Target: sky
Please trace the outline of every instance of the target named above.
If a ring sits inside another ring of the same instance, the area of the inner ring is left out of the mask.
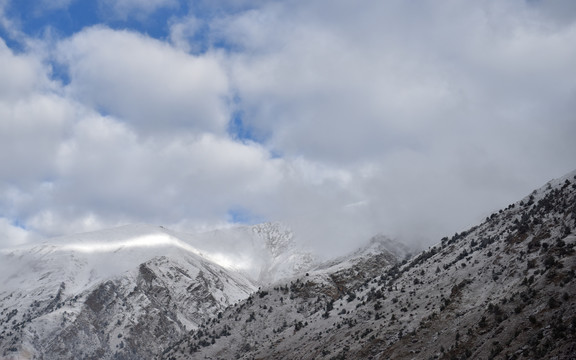
[[[426,246],[480,222],[491,213],[525,196],[537,187],[576,168],[576,2],[569,0],[393,0],[381,1],[317,0],[303,1],[281,0],[0,0],[0,247],[17,246],[60,235],[96,230],[132,223],[158,224],[180,231],[194,232],[240,224],[281,221],[291,225],[301,243],[324,254],[348,251],[378,232],[411,244]]]

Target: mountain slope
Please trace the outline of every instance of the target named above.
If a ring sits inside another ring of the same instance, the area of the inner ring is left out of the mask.
[[[321,264],[307,273],[280,281],[257,292],[238,304],[227,309],[217,316],[165,351],[162,358],[202,358],[206,356],[214,358],[294,358],[293,347],[308,344],[319,343],[316,337],[310,338],[308,331],[300,330],[316,324],[324,324],[332,311],[335,300],[345,298],[351,301],[356,291],[372,278],[384,270],[398,265],[400,260],[399,256],[407,256],[408,249],[382,236],[372,238],[367,245],[350,255]]]
[[[371,267],[374,272],[363,278],[359,275],[354,286],[342,287],[336,282],[329,282],[337,272],[311,273],[286,283],[262,289],[257,294],[226,310],[221,317],[213,319],[169,347],[161,357],[167,359],[221,358],[258,359],[461,359],[470,358],[493,359],[544,358],[572,359],[576,351],[576,258],[574,248],[576,244],[576,171],[539,189],[524,199],[490,216],[482,224],[448,238],[408,261],[393,266]],[[344,271],[354,274],[350,267],[342,267]],[[348,275],[344,284],[356,277]]]
[[[297,246],[292,231],[286,226],[278,222],[258,224],[251,226],[241,226],[233,228],[210,231],[205,233],[189,235],[181,234],[176,235],[198,248],[202,249],[203,254],[219,263],[229,264],[231,268],[243,273],[259,285],[267,285],[279,279],[303,272],[313,267],[317,262],[316,258],[309,252]]]
[[[166,233],[163,229],[139,225],[76,236],[72,239],[56,239],[53,243],[8,251],[3,254],[4,278],[0,299],[0,348],[3,356],[18,358],[118,358],[133,359],[151,356],[172,338],[196,326],[209,316],[246,297],[255,290],[254,284],[243,276],[222,267],[201,256],[199,251]]]
[[[183,234],[160,227],[145,225],[129,225],[113,229],[52,239],[44,244],[0,251],[0,357],[13,359],[30,358],[51,359],[74,358],[104,358],[133,359],[150,358],[174,339],[231,305],[247,297],[256,290],[257,286],[281,276],[290,276],[301,270],[308,269],[314,261],[310,255],[297,249],[291,231],[280,224],[262,224],[251,227],[240,227],[200,234]]]

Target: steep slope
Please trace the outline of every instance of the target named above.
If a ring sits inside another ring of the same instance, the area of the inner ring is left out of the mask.
[[[448,238],[408,261],[392,266],[368,266],[376,273],[355,277],[356,272],[345,266],[331,273],[329,267],[272,287],[262,289],[255,295],[222,313],[167,349],[161,358],[170,359],[207,358],[268,359],[463,359],[468,358],[491,359],[546,358],[573,359],[576,352],[576,258],[574,248],[576,244],[576,171],[539,189],[524,199],[490,216],[482,224]],[[340,271],[348,272],[342,285],[333,280]]]
[[[258,287],[281,277],[293,275],[311,268],[316,261],[312,255],[297,248],[291,230],[279,223],[268,223],[259,225],[230,228],[199,234],[187,234],[156,226],[144,225],[133,225],[52,239],[42,245],[0,250],[0,357],[17,359],[26,358],[52,359],[75,358],[94,358],[139,359],[152,357],[173,340],[229,306],[248,297]]]
[[[150,357],[177,335],[195,327],[205,319],[233,303],[245,298],[256,289],[253,282],[242,275],[224,268],[210,261],[191,245],[177,238],[162,228],[143,225],[131,225],[120,228],[56,239],[47,244],[2,251],[1,255],[0,296],[0,354],[7,358],[40,358],[50,359],[73,358],[136,358]]]
[[[246,297],[255,290],[253,282],[241,275],[211,262],[196,249],[160,228],[138,225],[58,239],[49,244],[7,251],[3,253],[2,291],[0,291],[0,354],[5,357],[50,359],[73,358],[108,358],[137,359],[150,357],[176,336],[198,326],[205,318]]]
[[[206,356],[214,358],[277,358],[281,357],[294,358],[293,347],[306,343],[317,343],[317,337],[309,338],[309,332],[301,330],[316,319],[318,324],[323,324],[325,319],[329,318],[336,299],[352,299],[356,291],[367,281],[386,269],[398,264],[401,256],[407,256],[408,249],[382,236],[376,236],[368,244],[351,255],[330,261],[320,265],[305,274],[286,279],[260,290],[242,302],[225,310],[164,352],[163,358],[202,358]]]

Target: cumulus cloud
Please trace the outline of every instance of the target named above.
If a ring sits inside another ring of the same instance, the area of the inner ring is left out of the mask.
[[[103,112],[120,117],[139,131],[158,133],[176,131],[200,132],[204,131],[217,132],[225,131],[228,118],[227,98],[228,80],[215,55],[191,56],[160,41],[130,31],[117,31],[102,27],[95,27],[84,30],[68,40],[61,43],[58,49],[60,59],[69,69],[71,81],[68,89],[73,97],[78,97],[83,103],[96,108]]]
[[[181,50],[188,53],[190,52],[197,53],[201,52],[202,48],[201,44],[195,44],[192,42],[194,37],[204,25],[203,21],[193,16],[189,16],[182,19],[174,19],[170,25],[170,31],[169,38],[172,45]]]
[[[0,165],[3,170],[3,174],[0,178],[5,181],[23,185],[43,177],[50,177],[53,173],[57,151],[66,133],[66,127],[71,121],[74,112],[69,105],[61,99],[53,96],[36,95],[12,104],[0,102],[0,116],[2,120],[0,124],[0,140],[2,144],[2,150],[0,154]]]
[[[67,128],[73,120],[74,110],[70,103],[53,93],[51,83],[46,75],[47,69],[36,56],[24,55],[16,55],[0,41],[0,61],[3,65],[0,74],[0,169],[0,217],[25,222],[25,214],[21,213],[23,204],[28,203],[32,195],[44,180],[54,176],[58,149],[66,134]]]
[[[4,101],[13,101],[28,96],[36,90],[48,87],[49,81],[44,68],[41,62],[37,57],[25,55],[16,55],[6,44],[4,40],[0,37],[0,59],[3,65],[0,69],[0,99]]]
[[[574,59],[574,48],[566,46],[574,36],[573,31],[552,34],[530,25],[531,19],[518,18],[516,11],[522,15],[522,9],[500,9],[498,5],[466,6],[425,2],[421,10],[413,14],[411,5],[398,2],[371,6],[370,11],[356,11],[345,3],[337,2],[329,9],[307,4],[290,10],[276,6],[243,14],[223,23],[222,36],[244,48],[232,59],[235,81],[243,98],[249,120],[257,128],[271,135],[271,144],[289,153],[338,162],[346,160],[355,161],[396,150],[421,149],[447,132],[462,133],[469,128],[495,129],[503,121],[540,121],[540,115],[530,115],[536,103],[546,96],[545,107],[560,96],[565,103],[571,85],[562,86],[569,63]],[[543,93],[542,85],[551,91]],[[449,17],[455,21],[445,21]]]
[[[19,233],[23,227],[47,235],[89,230],[131,222],[159,223],[185,230],[226,224],[235,212],[244,212],[258,219],[284,220],[295,228],[299,241],[317,250],[334,254],[349,250],[379,231],[421,246],[477,223],[492,212],[529,193],[533,188],[574,168],[576,121],[576,80],[571,76],[576,57],[576,28],[569,1],[488,1],[468,2],[423,0],[416,2],[394,1],[353,4],[345,1],[200,3],[187,14],[176,13],[166,25],[166,37],[156,39],[133,30],[119,30],[101,25],[89,27],[56,42],[30,48],[16,56],[4,43],[0,44],[0,109],[0,164],[7,170],[0,185],[0,217],[6,219],[3,232]],[[155,11],[177,9],[173,1],[100,3],[123,16],[153,16]],[[61,84],[50,79],[49,61],[62,65],[70,81]],[[231,125],[238,117],[247,136],[238,136]]]
[[[229,17],[219,23],[218,34],[238,48],[229,59],[235,85],[241,97],[246,121],[258,131],[268,136],[267,145],[286,156],[301,157],[353,172],[360,163],[379,169],[369,177],[351,183],[362,195],[358,199],[370,199],[370,212],[375,220],[371,224],[393,234],[423,238],[442,235],[455,225],[473,225],[481,215],[467,208],[495,209],[523,195],[529,188],[571,169],[575,148],[568,135],[576,131],[574,98],[575,81],[568,74],[576,58],[575,27],[551,28],[534,9],[521,2],[504,3],[489,1],[467,4],[421,1],[416,9],[412,3],[394,1],[368,5],[360,11],[347,2],[333,2],[328,8],[318,1],[301,4],[274,4]],[[327,219],[336,214],[326,208]],[[356,219],[347,224],[354,228]]]
[[[28,210],[30,215],[28,226],[44,234],[57,235],[66,230],[80,231],[131,222],[145,222],[159,224],[178,224],[187,219],[194,219],[196,223],[213,224],[222,223],[231,207],[243,204],[251,197],[271,191],[280,178],[279,160],[269,159],[268,152],[256,144],[235,142],[227,138],[208,134],[198,137],[185,137],[166,139],[146,139],[139,137],[126,126],[112,118],[93,115],[87,116],[76,123],[67,140],[62,143],[55,157],[57,164],[56,179],[40,193],[36,193],[33,200],[21,204],[21,211]],[[36,211],[32,209],[47,209],[47,211]]]

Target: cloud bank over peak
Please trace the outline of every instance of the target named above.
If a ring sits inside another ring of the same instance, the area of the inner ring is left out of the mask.
[[[297,239],[316,249],[348,250],[378,231],[424,245],[473,224],[495,210],[510,203],[551,178],[573,170],[576,147],[571,135],[576,133],[576,79],[571,75],[576,58],[576,15],[570,1],[479,1],[474,3],[425,1],[351,4],[345,1],[295,1],[190,2],[170,0],[138,1],[58,1],[48,12],[25,16],[36,4],[6,0],[0,2],[0,165],[0,239],[2,246],[36,238],[109,227],[131,222],[161,224],[187,231],[268,220],[282,220],[295,227]]]

